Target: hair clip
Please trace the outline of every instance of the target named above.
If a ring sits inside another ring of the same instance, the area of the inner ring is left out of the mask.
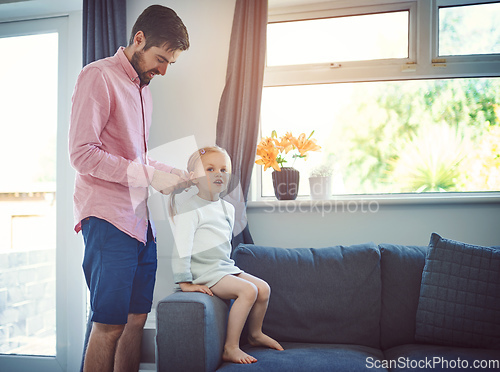
[[[205,149],[201,149],[200,152],[201,155],[203,155],[207,152],[206,151]]]

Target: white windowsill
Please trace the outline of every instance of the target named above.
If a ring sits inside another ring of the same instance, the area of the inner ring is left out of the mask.
[[[500,203],[500,192],[482,192],[480,193],[436,193],[414,194],[381,194],[359,195],[334,195],[330,200],[313,200],[308,196],[299,197],[295,200],[278,200],[274,197],[264,197],[259,200],[248,201],[247,208],[252,209],[265,208],[279,205],[284,207],[290,205],[319,208],[340,204],[361,203],[369,206],[371,202],[380,205],[397,205],[420,204],[461,204],[494,203]]]

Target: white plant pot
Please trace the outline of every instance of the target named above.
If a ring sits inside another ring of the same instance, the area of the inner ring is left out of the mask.
[[[332,187],[331,177],[309,177],[310,191],[310,195],[313,200],[327,200],[331,198],[331,185]]]

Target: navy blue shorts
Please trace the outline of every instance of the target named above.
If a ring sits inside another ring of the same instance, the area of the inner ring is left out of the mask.
[[[84,238],[85,246],[83,269],[89,290],[92,313],[92,321],[107,324],[127,324],[128,313],[145,314],[151,311],[157,264],[157,252],[156,243],[149,224],[148,231],[148,240],[146,245],[126,234],[107,221],[94,217],[90,217],[82,220],[82,234]]]

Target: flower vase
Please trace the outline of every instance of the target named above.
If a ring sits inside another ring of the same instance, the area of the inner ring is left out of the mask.
[[[272,172],[273,185],[276,198],[279,200],[295,200],[298,194],[299,182],[299,171],[294,168],[290,167],[283,167],[280,172],[276,171]]]

